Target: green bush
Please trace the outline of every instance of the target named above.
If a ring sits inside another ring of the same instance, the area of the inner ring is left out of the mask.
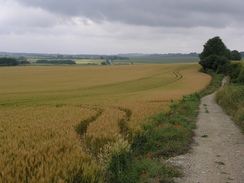
[[[227,67],[229,63],[228,59],[227,58],[223,56],[219,56],[214,54],[212,54],[210,55],[204,59],[199,62],[200,66],[201,64],[202,66],[205,70],[209,70],[210,69],[218,73],[226,73],[227,71]]]
[[[240,73],[243,71],[243,67],[242,63],[231,63],[228,67],[228,75],[230,78],[231,82],[235,82],[234,83],[238,81],[238,78],[240,74],[240,77],[241,77]]]
[[[237,78],[237,82],[240,83],[244,84],[244,67],[242,67],[241,72],[240,70],[239,74]]]

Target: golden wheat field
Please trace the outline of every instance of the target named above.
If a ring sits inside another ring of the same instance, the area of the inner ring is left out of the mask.
[[[210,82],[211,77],[198,71],[201,67],[196,63],[190,64],[133,65],[115,66],[40,66],[6,67],[0,68],[0,182],[67,182],[79,171],[80,167],[85,167],[83,174],[89,176],[102,170],[102,166],[106,166],[106,160],[100,152],[108,144],[113,143],[125,148],[129,145],[123,136],[123,126],[132,131],[139,130],[139,124],[152,114],[167,111],[171,101],[181,99],[185,95],[201,90]],[[93,160],[94,156],[98,159]]]

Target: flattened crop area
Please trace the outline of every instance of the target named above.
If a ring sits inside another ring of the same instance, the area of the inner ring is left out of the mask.
[[[4,67],[0,68],[0,182],[66,182],[76,175],[82,165],[87,176],[101,169],[101,162],[106,162],[100,152],[107,144],[119,141],[122,146],[126,146],[125,140],[128,136],[128,132],[132,132],[140,129],[140,123],[152,114],[167,111],[171,101],[181,99],[185,95],[201,90],[211,81],[209,76],[199,72],[200,66],[195,64],[138,65],[116,66],[48,66]],[[98,164],[91,160],[91,156],[97,157]]]

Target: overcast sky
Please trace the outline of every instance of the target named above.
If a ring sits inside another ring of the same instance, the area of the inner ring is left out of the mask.
[[[0,51],[18,52],[52,53],[75,54],[106,54],[129,53],[180,53],[201,52],[206,41],[215,36],[219,36],[230,50],[244,51],[244,19],[244,0],[204,0],[200,1],[196,0],[0,0]]]

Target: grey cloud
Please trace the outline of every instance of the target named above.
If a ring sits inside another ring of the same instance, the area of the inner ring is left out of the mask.
[[[39,7],[48,10],[49,12],[56,13],[68,16],[84,16],[96,22],[111,21],[121,22],[126,24],[139,25],[173,27],[192,27],[199,26],[220,27],[224,27],[234,22],[242,22],[240,18],[244,16],[244,12],[241,7],[244,7],[244,2],[241,0],[207,0],[203,1],[189,0],[150,0],[152,1],[144,0],[72,0],[68,1],[64,0],[19,0],[19,2],[29,6]]]
[[[29,32],[33,32],[32,33],[41,31],[41,29],[46,29],[51,28],[58,24],[63,24],[67,21],[66,17],[51,13],[45,9],[40,8],[35,6],[31,7],[27,7],[10,0],[11,1],[5,1],[0,4],[4,7],[1,9],[0,16],[0,26],[1,28],[0,33],[3,34],[15,33],[22,34]]]
[[[1,42],[0,46],[0,50],[9,51],[32,52],[51,52],[55,53],[59,52],[70,53],[103,53],[138,52],[150,53],[185,52],[200,52],[204,43],[210,38],[217,35],[221,37],[231,50],[236,49],[241,51],[244,37],[242,31],[244,24],[243,18],[244,14],[243,8],[244,0],[201,0],[203,1],[192,0],[86,0],[0,0],[0,38]]]

